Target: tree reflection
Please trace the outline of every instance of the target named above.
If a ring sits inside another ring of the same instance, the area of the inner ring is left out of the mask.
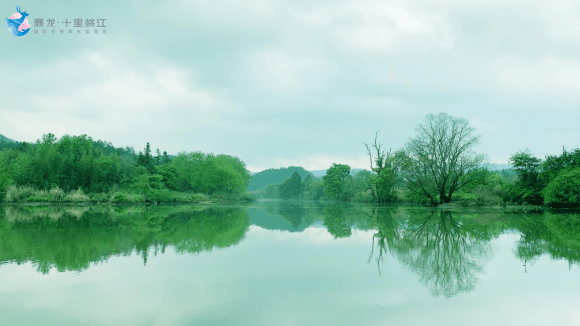
[[[336,238],[349,237],[352,233],[352,231],[349,223],[347,223],[345,216],[345,210],[342,204],[334,203],[329,205],[324,208],[324,224],[327,228],[328,232]]]
[[[406,236],[411,246],[404,248],[405,254],[397,256],[403,263],[420,275],[422,282],[428,286],[434,296],[442,295],[446,297],[451,297],[459,293],[473,290],[477,281],[477,275],[483,272],[482,262],[484,257],[488,256],[489,244],[487,239],[479,239],[476,234],[453,218],[451,212],[442,211],[438,213],[433,213],[423,220],[412,220],[407,231]]]
[[[298,202],[288,201],[279,201],[278,211],[280,215],[290,222],[295,229],[299,229],[305,214],[305,210],[302,206],[302,204]]]
[[[489,238],[480,236],[480,232],[475,232],[454,218],[452,213],[447,211],[432,212],[424,218],[415,214],[396,216],[392,210],[377,214],[377,232],[373,237],[373,248],[370,253],[373,258],[375,246],[378,250],[377,263],[380,271],[380,264],[385,254],[389,252],[402,263],[420,276],[420,280],[429,288],[433,296],[440,296],[451,297],[460,293],[473,290],[477,281],[477,275],[483,272],[483,262],[489,251]]]
[[[514,217],[513,222],[514,226],[519,230],[521,236],[517,244],[516,255],[526,264],[545,254],[549,254],[554,259],[563,259],[567,260],[570,266],[574,264],[580,264],[580,214],[548,213],[543,214],[525,215]]]
[[[82,271],[88,269],[91,264],[98,264],[115,255],[131,255],[134,251],[141,255],[145,265],[151,250],[155,254],[165,251],[167,247],[173,247],[177,253],[198,253],[237,244],[243,238],[249,227],[249,221],[244,208],[221,208],[197,209],[189,207],[162,207],[158,208],[128,207],[61,208],[51,207],[38,208],[22,207],[6,207],[6,217],[0,219],[0,262],[9,261],[19,264],[32,261],[40,273],[48,273],[53,267],[60,271]]]
[[[378,270],[380,276],[381,270],[381,263],[383,263],[385,255],[390,252],[390,248],[395,247],[401,247],[401,245],[397,243],[401,241],[403,232],[400,225],[396,218],[395,212],[392,210],[373,208],[370,213],[365,213],[376,225],[376,233],[373,235],[371,251],[368,261],[369,263],[375,254],[375,246],[378,250],[376,261]]]

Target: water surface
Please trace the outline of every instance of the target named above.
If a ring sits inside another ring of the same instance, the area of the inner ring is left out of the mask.
[[[580,325],[580,216],[575,214],[508,214],[500,210],[452,212],[426,208],[319,205],[305,203],[272,201],[241,207],[0,207],[0,325],[326,325]]]

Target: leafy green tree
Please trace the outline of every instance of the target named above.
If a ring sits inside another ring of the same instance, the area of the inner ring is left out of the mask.
[[[74,136],[66,135],[58,139],[52,134],[47,134],[33,144],[21,143],[12,147],[2,147],[0,154],[0,189],[11,183],[18,185],[47,190],[56,187],[66,192],[79,189],[86,193],[105,193],[115,189],[143,192],[150,188],[155,192],[163,191],[166,196],[169,190],[189,191],[210,194],[217,193],[240,194],[246,191],[250,176],[244,163],[239,158],[226,155],[218,155],[199,153],[185,153],[173,163],[165,151],[162,158],[158,149],[155,159],[151,154],[151,148],[149,142],[138,156],[132,147],[116,148],[109,142],[96,141],[86,135]],[[157,183],[161,182],[162,186],[153,186],[152,182]]]
[[[143,153],[140,152],[138,156],[137,161],[138,165],[144,166],[147,170],[150,173],[154,172],[155,161],[151,153],[151,150],[149,142],[147,142]]]
[[[543,185],[539,178],[541,166],[541,160],[533,156],[529,150],[524,151],[519,151],[510,157],[510,164],[511,162],[518,176],[517,182],[512,186],[510,188],[506,197],[507,201],[515,202],[521,204],[527,204],[540,205],[544,202],[542,192]]]
[[[299,172],[294,172],[290,178],[286,180],[280,185],[279,192],[279,196],[281,199],[285,199],[298,198],[302,196],[304,191],[304,186],[302,182],[302,179],[298,173]]]
[[[429,114],[420,125],[416,128],[417,136],[409,141],[406,146],[406,157],[401,157],[405,172],[405,177],[408,187],[412,192],[426,197],[430,200],[432,205],[447,203],[451,202],[454,192],[474,181],[474,171],[479,170],[485,159],[484,155],[476,154],[473,150],[479,141],[479,136],[474,135],[475,129],[471,127],[466,119],[453,117],[445,113],[435,115]]]
[[[0,162],[0,201],[2,201],[7,188],[7,187],[13,183],[12,177],[1,161]]]
[[[168,155],[166,151],[164,151],[163,154],[163,156],[161,160],[161,164],[168,164],[172,161],[171,160]]]
[[[350,176],[350,166],[346,165],[333,163],[333,166],[328,169],[326,175],[323,177],[324,193],[328,199],[342,201],[347,201],[351,199],[353,194],[351,186],[348,182],[352,182],[352,178]]]
[[[250,178],[249,171],[248,172],[245,165],[239,158],[226,155],[219,155],[207,154],[199,152],[185,153],[178,153],[180,154],[170,163],[177,170],[176,184],[178,191],[190,191],[211,194],[220,192],[225,193],[239,194],[245,191]]]
[[[324,186],[322,180],[316,178],[309,174],[305,176],[303,184],[304,184],[304,198],[315,200],[321,199],[324,195]]]
[[[541,166],[540,173],[539,177],[542,182],[546,184],[552,180],[563,170],[567,169],[580,167],[580,149],[575,149],[571,151],[567,151],[564,147],[561,155],[551,155],[546,157]]]
[[[580,206],[580,167],[567,170],[563,170],[548,184],[544,190],[545,197],[544,198],[544,203],[551,207],[576,207]]]

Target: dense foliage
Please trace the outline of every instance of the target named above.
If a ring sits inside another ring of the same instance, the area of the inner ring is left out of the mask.
[[[116,148],[111,143],[100,140],[96,141],[86,135],[76,136],[66,135],[59,139],[52,134],[46,134],[34,144],[27,143],[3,142],[4,146],[0,153],[0,192],[8,192],[6,199],[26,198],[20,194],[34,192],[27,196],[35,201],[52,201],[59,198],[50,194],[62,192],[62,199],[68,192],[79,191],[89,194],[100,194],[111,201],[122,201],[132,194],[143,200],[158,201],[174,201],[178,199],[175,192],[199,193],[211,195],[218,193],[237,195],[245,193],[250,177],[244,163],[237,157],[196,152],[189,153],[183,152],[173,159],[165,152],[156,151],[156,156],[152,155],[150,144],[148,142],[143,152],[136,153],[132,147]]]
[[[350,175],[350,166],[341,164],[334,164],[328,169],[326,174],[323,178],[324,192],[327,198],[340,201],[349,200],[352,196],[351,188],[348,184],[352,178]]]
[[[576,207],[580,206],[580,168],[575,168],[571,170],[562,170],[554,179],[549,182],[544,191],[545,198],[544,199],[546,205],[554,207]]]
[[[545,160],[534,157],[529,150],[518,152],[511,157],[511,161],[517,174],[517,180],[509,186],[504,200],[520,204],[527,204],[538,205],[545,204],[552,207],[573,207],[580,206],[580,197],[577,196],[580,182],[580,174],[577,172],[580,167],[580,149],[576,149],[569,152],[564,148],[562,154],[547,156]]]
[[[294,172],[290,178],[286,180],[280,185],[279,190],[279,197],[282,199],[298,198],[302,196],[304,191],[304,186],[302,182],[302,178],[300,176],[298,172]]]

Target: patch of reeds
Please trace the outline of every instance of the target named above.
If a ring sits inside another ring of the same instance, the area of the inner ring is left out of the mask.
[[[88,195],[84,194],[84,192],[79,187],[79,189],[72,191],[67,195],[63,198],[63,201],[70,202],[78,203],[82,202],[86,202],[90,201],[90,199]]]

